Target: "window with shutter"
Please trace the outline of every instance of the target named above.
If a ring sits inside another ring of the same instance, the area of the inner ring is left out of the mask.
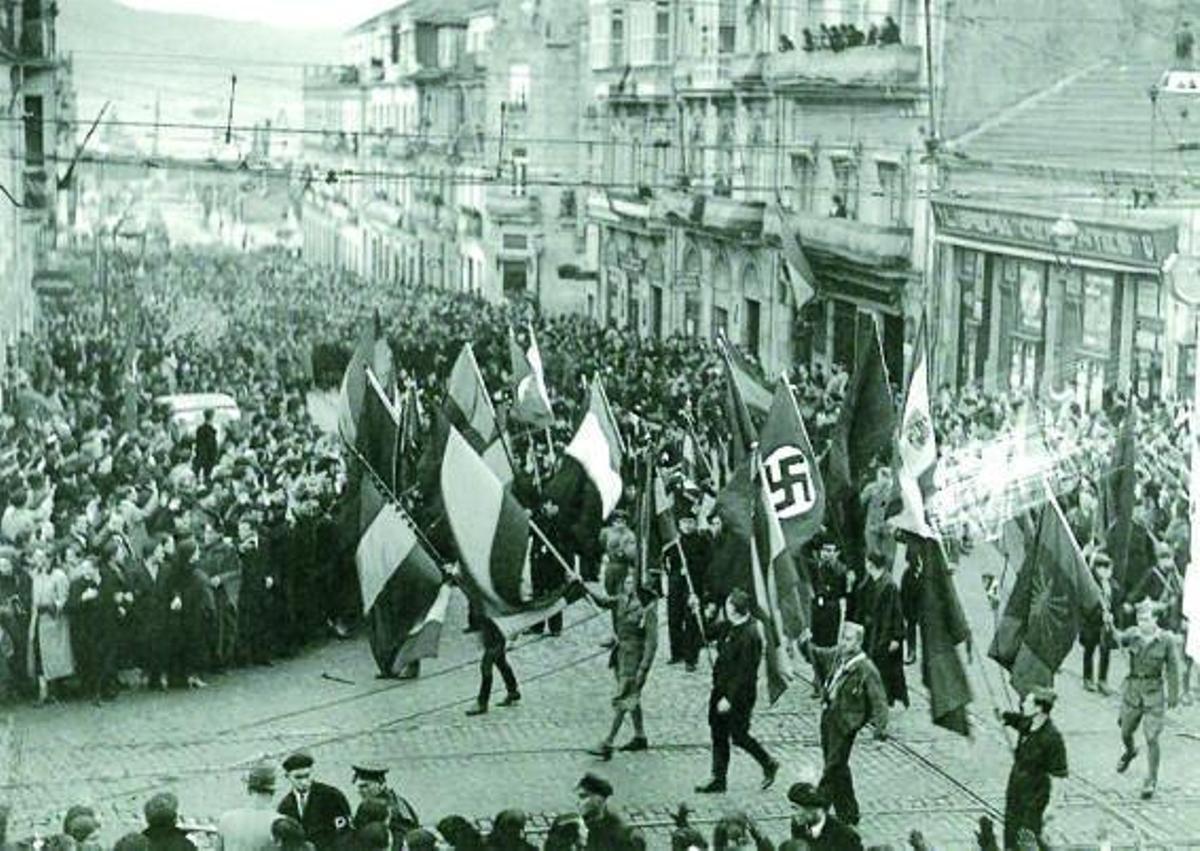
[[[609,16],[609,67],[622,67],[626,61],[626,25],[625,10],[621,8],[611,8]]]
[[[609,67],[609,12],[607,3],[593,1],[590,8],[589,23],[590,53],[591,66],[594,71]]]
[[[670,59],[671,27],[670,0],[656,0],[654,14],[654,62],[659,63],[668,63]]]
[[[629,63],[634,66],[645,66],[654,62],[655,26],[655,8],[652,4],[640,3],[631,7],[630,12],[631,37]]]

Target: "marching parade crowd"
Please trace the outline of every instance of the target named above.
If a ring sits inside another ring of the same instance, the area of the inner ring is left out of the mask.
[[[729,465],[724,426],[722,361],[715,350],[690,339],[649,340],[578,317],[539,317],[523,307],[497,307],[457,293],[388,286],[307,267],[283,253],[221,255],[178,250],[148,259],[125,312],[84,296],[43,313],[39,335],[25,338],[8,360],[0,434],[0,478],[7,503],[0,518],[0,689],[9,697],[112,699],[122,687],[203,687],[212,673],[294,654],[310,641],[346,631],[363,615],[344,510],[352,468],[337,438],[315,425],[305,398],[313,387],[337,386],[365,317],[376,311],[422,433],[431,428],[445,377],[464,343],[471,343],[486,387],[510,387],[510,327],[536,330],[557,417],[546,439],[532,430],[511,429],[518,491],[554,537],[554,509],[540,479],[587,410],[587,379],[601,376],[632,456],[660,455],[678,521],[680,558],[667,561],[664,598],[670,662],[695,669],[706,640],[715,648],[709,709],[713,771],[697,794],[723,793],[733,744],[759,763],[764,791],[773,785],[780,765],[750,733],[764,648],[748,591],[727,586],[718,569],[722,524],[714,506]],[[862,848],[850,762],[855,736],[868,725],[885,739],[890,707],[909,703],[905,668],[917,659],[923,562],[912,554],[898,580],[883,548],[860,543],[881,533],[878,503],[891,468],[879,458],[853,486],[855,526],[822,529],[807,547],[804,572],[812,591],[811,619],[792,650],[812,662],[825,767],[819,784],[796,783],[785,792],[794,814],[789,837],[771,839],[747,816],[725,818],[707,838],[680,813],[673,848]],[[1065,403],[1041,425],[1050,444],[1070,443],[1078,451],[1062,507],[1100,588],[1103,604],[1082,628],[1085,687],[1107,692],[1110,651],[1130,648],[1130,668],[1120,718],[1123,772],[1139,753],[1133,736],[1141,724],[1147,750],[1146,798],[1155,793],[1164,710],[1190,698],[1191,663],[1182,652],[1182,580],[1189,558],[1186,452],[1175,438],[1189,411],[1163,402],[1137,411],[1138,505],[1130,557],[1143,569],[1113,578],[1105,468],[1131,409],[1114,398],[1102,413]],[[483,833],[461,816],[428,823],[392,790],[378,765],[354,769],[361,801],[354,810],[339,790],[313,780],[313,756],[296,752],[280,763],[291,790],[279,799],[274,765],[257,765],[246,778],[247,804],[216,825],[224,849],[532,849],[523,812],[505,810]],[[583,578],[603,581],[575,589],[612,613],[615,690],[611,731],[590,751],[602,760],[650,747],[639,698],[658,649],[659,600],[638,581],[633,491],[627,479],[625,501],[584,561]],[[1051,719],[1056,693],[1039,687],[1001,721],[1019,732],[1002,838],[985,818],[976,841],[981,848],[1044,848],[1041,831],[1052,779],[1067,775],[1067,750]],[[579,810],[550,824],[542,848],[614,849],[647,847],[609,803],[615,791],[605,778],[588,773],[574,790]],[[934,394],[934,430],[943,453],[986,441],[1029,419],[1014,399],[972,391]],[[846,372],[799,366],[789,378],[815,449],[827,446],[850,383]],[[182,432],[155,399],[186,392],[228,392],[241,408],[241,419]],[[174,797],[164,792],[145,804],[146,830],[121,839],[117,848],[190,851]],[[508,704],[521,699],[498,629],[476,613],[471,620],[485,644],[475,716],[488,711],[493,667],[502,675]],[[62,847],[95,847],[96,813],[80,806],[63,821]],[[190,322],[199,303],[225,321]],[[616,743],[627,717],[634,735]],[[533,628],[561,630],[560,618]],[[949,549],[973,545],[965,533]],[[405,448],[419,465],[422,446]]]

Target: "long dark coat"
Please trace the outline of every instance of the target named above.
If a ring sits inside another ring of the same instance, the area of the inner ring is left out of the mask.
[[[876,579],[867,576],[856,593],[855,612],[865,629],[863,648],[881,674],[890,705],[900,702],[908,705],[908,696],[903,663],[904,619],[899,590],[892,579],[885,574]],[[889,649],[890,642],[896,642],[898,646],[894,651]]]

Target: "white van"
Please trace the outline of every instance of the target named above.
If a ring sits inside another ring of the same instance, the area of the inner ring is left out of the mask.
[[[211,409],[214,413],[213,424],[217,430],[219,438],[223,437],[225,429],[229,423],[241,420],[241,411],[233,397],[219,393],[199,393],[195,394],[179,394],[157,397],[155,404],[165,410],[176,440],[193,435],[204,419],[204,412]]]

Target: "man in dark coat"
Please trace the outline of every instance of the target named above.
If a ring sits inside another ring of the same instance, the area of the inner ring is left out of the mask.
[[[578,809],[587,830],[586,851],[631,851],[636,847],[634,831],[626,825],[620,815],[613,811],[609,803],[614,790],[608,781],[589,772],[577,783]]]
[[[376,801],[385,805],[387,809],[386,825],[392,836],[394,848],[403,848],[404,838],[409,831],[420,827],[419,816],[409,801],[399,795],[386,784],[387,769],[374,766],[356,766],[352,766],[353,780],[363,801]]]
[[[867,560],[867,575],[856,593],[855,609],[858,621],[864,626],[864,650],[881,674],[890,707],[899,701],[907,707],[909,702],[903,664],[902,647],[904,639],[904,620],[899,591],[888,572],[888,566],[880,553],[871,553]]]
[[[218,461],[219,455],[216,430],[213,424],[214,416],[213,410],[209,409],[204,412],[204,420],[197,429],[195,436],[193,467],[196,473],[203,481],[208,482],[211,478],[212,470]]]
[[[757,696],[757,674],[763,651],[763,643],[757,626],[751,619],[751,601],[744,589],[733,589],[725,603],[725,621],[718,630],[718,653],[714,666],[708,716],[712,745],[712,776],[706,783],[696,788],[697,793],[721,793],[726,791],[731,744],[736,745],[756,760],[763,772],[762,788],[767,790],[773,783],[780,766],[750,734],[751,719]]]
[[[238,625],[239,659],[245,663],[262,665],[269,664],[273,650],[273,642],[270,627],[270,602],[275,583],[267,565],[253,524],[256,516],[251,514],[240,519],[238,523],[238,550],[241,567],[241,580],[238,597]]]
[[[1018,740],[1014,753],[1014,762],[1007,782],[1004,828],[1004,849],[1018,848],[1018,836],[1021,830],[1029,830],[1036,838],[1040,849],[1048,848],[1042,838],[1043,818],[1050,799],[1051,777],[1066,778],[1068,770],[1064,740],[1049,717],[1056,698],[1052,690],[1040,686],[1024,696],[1020,712],[996,713],[1003,723],[1018,731]]]
[[[843,616],[843,604],[853,579],[853,572],[848,570],[841,558],[836,543],[831,539],[823,539],[818,545],[817,556],[812,565],[811,574],[813,587],[811,632],[813,644],[820,647],[833,647],[837,645]],[[820,697],[820,684],[828,673],[820,668],[820,657],[814,655],[814,694]]]
[[[829,798],[824,792],[808,783],[798,782],[789,787],[788,798],[794,809],[792,820],[792,838],[807,843],[805,847],[813,851],[824,849],[831,851],[863,851],[862,840],[854,829],[844,824],[828,812],[830,805]]]
[[[281,764],[292,789],[280,802],[277,809],[279,813],[297,820],[304,828],[306,837],[318,851],[329,851],[334,845],[339,834],[350,826],[351,808],[345,796],[335,787],[313,780],[313,757],[304,751],[290,754]]]
[[[670,651],[669,663],[684,663],[688,671],[695,670],[703,643],[699,618],[689,603],[689,598],[693,593],[703,600],[703,569],[712,559],[712,537],[698,528],[694,517],[684,514],[679,517],[680,551],[668,553],[668,583],[667,610]]]
[[[174,794],[168,793],[160,793],[149,799],[144,806],[144,814],[147,825],[142,834],[147,841],[147,851],[196,851],[195,846],[184,831],[177,826],[178,816],[178,801]]]
[[[877,738],[886,738],[888,715],[887,699],[880,674],[862,648],[864,627],[848,620],[843,624],[838,647],[823,648],[813,645],[806,635],[802,640],[802,645],[808,653],[821,658],[822,669],[829,672],[823,683],[824,707],[820,723],[824,767],[819,787],[831,800],[840,819],[851,826],[858,825],[859,813],[849,762],[852,748],[859,731],[869,722],[874,726]]]
[[[900,596],[905,628],[905,664],[912,664],[916,662],[916,652],[920,622],[920,615],[923,574],[923,566],[915,548],[911,545],[906,548],[906,568],[900,581]]]
[[[532,591],[535,598],[552,592],[564,583],[564,568],[540,536],[535,536],[532,546],[531,561],[531,573]],[[540,529],[547,536],[564,559],[573,560],[572,540],[561,533],[559,526],[559,512],[557,504],[547,499],[542,502],[542,507],[536,519]],[[550,636],[559,636],[563,625],[563,615],[560,610],[545,621],[534,625],[529,631],[540,635],[548,628]],[[537,500],[543,499],[535,493],[532,499]]]
[[[115,695],[118,653],[120,649],[122,609],[120,604],[123,591],[120,579],[111,568],[103,567],[96,561],[88,559],[81,564],[70,585],[67,607],[72,625],[72,645],[83,695],[96,701]]]

